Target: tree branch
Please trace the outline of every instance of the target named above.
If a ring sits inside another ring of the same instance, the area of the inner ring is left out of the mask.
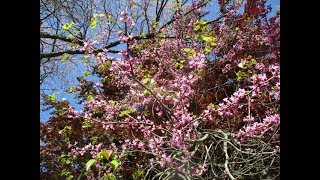
[[[48,53],[40,54],[40,59],[45,58],[53,57],[57,57],[62,55],[66,53],[71,55],[78,54],[85,54],[86,52],[78,50],[66,50],[68,51],[63,51],[51,53]],[[69,39],[65,38],[67,37],[63,37],[55,35],[51,35],[47,33],[41,33],[41,38],[47,38],[58,39],[67,42],[71,42],[76,43],[82,46],[83,46],[83,42],[81,40]],[[97,49],[94,51],[95,53],[102,52],[104,48],[105,49],[108,49],[112,47],[114,47],[120,44],[122,42],[118,40],[119,41],[112,42],[101,49]],[[151,39],[155,37],[155,34],[153,33],[149,33],[151,34],[148,34],[144,37],[139,36],[135,36],[132,38],[136,40],[147,39]],[[161,27],[160,27],[158,32],[169,25],[174,22],[175,18],[172,18],[171,20],[166,23]],[[220,17],[212,21],[208,22],[207,23],[207,24],[219,21],[223,16],[220,16]],[[198,8],[193,8],[184,14],[184,16],[188,15],[188,14],[197,9]],[[119,53],[119,51],[113,50],[108,50],[108,52],[113,53]],[[208,3],[204,3],[200,5],[197,7],[201,7],[206,5]],[[173,38],[171,37],[164,37],[167,38]]]
[[[66,53],[71,55],[78,54],[83,54],[87,53],[85,51],[75,50],[67,50],[65,51],[56,52],[52,53],[48,53],[40,54],[40,59],[45,58],[53,57],[57,57],[62,55]],[[98,49],[95,50],[94,53],[103,52],[103,49],[108,49],[112,47],[114,47],[120,44],[122,42],[118,40],[118,41],[113,42],[105,46],[104,48]],[[136,36],[132,38],[136,40],[145,39],[150,39],[155,37],[155,36],[152,32],[151,34],[147,34],[146,37]],[[57,36],[57,37],[54,35],[50,35],[50,37],[54,37],[58,38],[62,40],[62,39],[68,42],[72,42],[72,40],[64,38],[64,37]],[[113,53],[119,53],[119,51],[115,50],[108,50],[108,52]],[[45,36],[49,38],[49,35],[47,35]],[[167,37],[170,38],[172,37]]]
[[[156,94],[143,84],[137,79],[134,77],[130,75],[129,78],[134,80],[136,82],[142,87],[148,91],[160,104],[165,110],[167,112],[173,117],[177,120],[179,120],[165,104],[163,104],[163,103],[156,95]]]
[[[67,42],[79,44],[79,45],[83,46],[85,44],[80,40],[76,39],[72,39],[65,37],[57,35],[53,35],[45,32],[41,32],[40,35],[41,38],[44,38],[57,39]]]
[[[235,180],[235,179],[231,173],[230,172],[230,171],[228,167],[229,157],[227,150],[227,141],[224,140],[223,145],[223,150],[225,154],[225,163],[224,165],[226,172],[231,179],[234,180]],[[219,131],[222,135],[223,133],[224,138],[227,139],[228,139],[228,135],[222,131],[221,130]]]
[[[172,17],[172,19],[163,25],[159,28],[159,33],[160,31],[161,30],[166,27],[173,23],[176,19],[175,17]],[[208,2],[203,2],[205,3],[201,4],[197,7],[190,10],[184,14],[182,15],[185,16],[189,14],[195,10],[200,7],[202,7],[206,5],[207,5]]]

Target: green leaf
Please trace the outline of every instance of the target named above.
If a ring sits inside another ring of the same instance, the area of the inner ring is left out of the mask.
[[[66,164],[70,164],[71,163],[71,159],[68,155],[64,154],[63,154],[59,157],[58,158],[59,162],[63,165]],[[60,132],[59,133],[60,135]]]
[[[257,61],[256,60],[252,58],[251,60],[252,64],[256,65],[257,63]]]
[[[211,47],[209,46],[205,46],[205,51],[207,52],[211,52]]]
[[[108,160],[109,160],[109,159],[113,152],[112,150],[103,150],[105,149],[101,150],[101,152],[100,152],[98,156],[100,155],[101,156],[102,156]]]
[[[68,169],[63,169],[61,173],[59,174],[62,176],[70,176],[71,175],[72,176],[70,171],[66,170]]]
[[[109,59],[106,63],[106,64],[109,68],[112,64],[112,63]]]
[[[176,69],[180,64],[179,62],[176,62],[175,65]]]
[[[241,71],[239,71],[235,74],[237,75],[237,79],[238,81],[242,79],[242,76],[245,74]]]
[[[147,35],[143,33],[139,36],[142,38],[146,38],[147,36]]]
[[[99,137],[95,136],[91,138],[90,139],[93,145],[97,144],[98,140],[98,138]],[[98,157],[99,157],[99,156],[98,155]]]
[[[90,72],[86,71],[84,71],[82,72],[84,76],[89,76],[90,74]]]
[[[90,25],[90,29],[91,27],[92,29],[96,27],[97,25],[97,21],[95,20],[93,20]]]
[[[193,55],[197,52],[193,49],[189,48],[184,48],[184,50],[188,55],[188,57],[193,57]],[[177,68],[177,65],[176,66]]]
[[[71,129],[71,127],[69,126],[65,126],[65,127],[57,133],[66,135],[70,133]]]
[[[178,66],[181,70],[184,66],[184,62],[186,61],[182,60],[180,61],[175,63],[175,67],[178,68]]]
[[[150,92],[146,89],[144,89],[143,92],[144,94],[148,94]]]
[[[122,117],[128,114],[129,112],[129,110],[123,110],[125,111],[121,111],[119,116]]]
[[[78,47],[79,47],[79,45],[73,42],[72,41],[71,46],[74,50],[75,49]]]
[[[214,42],[211,42],[212,47],[213,46],[217,46],[217,42],[216,41],[212,41]]]
[[[213,37],[207,36],[202,36],[202,40],[206,41],[207,42],[211,42],[215,39]]]
[[[104,64],[100,64],[98,67],[98,69],[103,71],[106,70],[106,66]]]
[[[90,159],[86,164],[86,171],[88,171],[93,164],[96,163],[96,159]]]
[[[82,124],[82,128],[86,128],[91,127],[91,125],[88,121],[84,121],[83,126]]]
[[[115,153],[112,158],[113,160],[117,160],[119,158]]]
[[[192,50],[189,48],[184,48],[184,51],[188,53]]]
[[[207,106],[213,108],[216,106],[212,103],[211,103]]]
[[[62,55],[61,61],[64,62],[65,62],[69,59],[70,55],[71,54],[65,53]]]
[[[205,25],[207,22],[203,20],[197,20],[196,24],[197,23],[198,24]]]
[[[87,101],[90,101],[94,99],[92,95],[88,95],[87,97]]]
[[[203,40],[208,43],[209,43],[213,46],[216,46],[217,45],[216,40],[214,37],[210,36],[201,36],[202,40]]]
[[[67,23],[62,26],[62,27],[64,30],[68,30],[73,27],[74,24],[72,23]]]
[[[110,15],[108,15],[108,19],[106,23],[107,24],[111,24],[112,20],[112,16]]]
[[[49,95],[48,98],[49,101],[55,101],[56,99],[56,98],[55,94],[51,94],[53,95]]]
[[[70,87],[67,92],[70,93],[74,92],[74,88]]]
[[[86,55],[82,57],[82,60],[85,61],[89,59],[91,57],[87,55]]]
[[[131,109],[127,110],[121,111],[119,116],[122,117],[131,113],[135,112],[137,110],[133,109]]]
[[[111,173],[107,173],[109,174],[104,174],[103,180],[116,180],[116,177]]]
[[[142,175],[144,174],[144,170],[143,169],[139,169],[134,173],[132,174],[133,180],[138,180],[142,179]]]
[[[194,28],[194,31],[198,31],[201,27],[200,25],[196,25]]]
[[[72,180],[73,179],[73,175],[71,175],[67,177],[66,180]]]
[[[113,160],[110,162],[110,166],[111,165],[113,169],[117,169],[120,165],[120,164],[117,160]]]
[[[145,85],[150,83],[151,79],[150,78],[146,78],[142,80],[142,83]]]
[[[71,34],[67,36],[66,39],[72,39],[73,37],[73,35]]]
[[[155,29],[156,29],[158,24],[156,23],[158,22],[152,21],[151,24],[152,28]]]
[[[208,42],[212,41],[212,37],[202,36],[202,39],[207,42]]]

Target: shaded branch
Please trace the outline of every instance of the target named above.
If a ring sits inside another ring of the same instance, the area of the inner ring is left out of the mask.
[[[58,52],[48,53],[40,54],[40,59],[45,58],[53,57],[57,57],[62,55],[66,53],[71,55],[78,54],[83,54],[87,53],[85,51],[75,50],[65,50],[67,51],[62,51]],[[113,42],[107,45],[103,48],[94,50],[94,53],[103,52],[104,49],[108,49],[112,47],[114,47],[120,44],[122,42],[118,40],[118,41]],[[136,40],[145,39],[150,39],[155,37],[155,35],[153,34],[149,34],[145,36],[147,37],[136,36],[132,38]],[[113,50],[108,50],[109,53],[118,53],[121,51]],[[73,41],[69,39],[65,39],[69,41],[66,42],[71,42]],[[58,37],[61,39],[63,39],[63,37]],[[53,36],[55,35],[51,35],[49,36]],[[173,37],[169,37],[167,38],[171,38]]]
[[[80,45],[82,46],[85,44],[80,40],[76,39],[72,39],[65,37],[57,35],[53,35],[45,32],[41,32],[40,35],[41,38],[45,38],[56,39],[61,40],[66,42],[75,43]]]

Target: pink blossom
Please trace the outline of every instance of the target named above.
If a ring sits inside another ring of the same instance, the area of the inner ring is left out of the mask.
[[[254,117],[247,115],[249,116],[247,116],[242,120],[245,122],[253,122],[255,120]]]

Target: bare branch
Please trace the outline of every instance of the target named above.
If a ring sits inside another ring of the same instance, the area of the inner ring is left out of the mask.
[[[65,37],[57,35],[53,35],[45,32],[41,32],[40,35],[41,38],[43,38],[57,39],[67,42],[74,43],[78,44],[82,46],[84,45],[82,41],[77,39],[72,39]]]
[[[235,180],[235,179],[231,173],[228,167],[229,157],[227,150],[228,150],[227,147],[227,141],[224,141],[223,144],[223,150],[225,154],[225,161],[224,165],[226,172],[231,179],[234,180]],[[218,131],[222,134],[223,134],[224,138],[227,139],[228,139],[228,135],[222,131]]]

